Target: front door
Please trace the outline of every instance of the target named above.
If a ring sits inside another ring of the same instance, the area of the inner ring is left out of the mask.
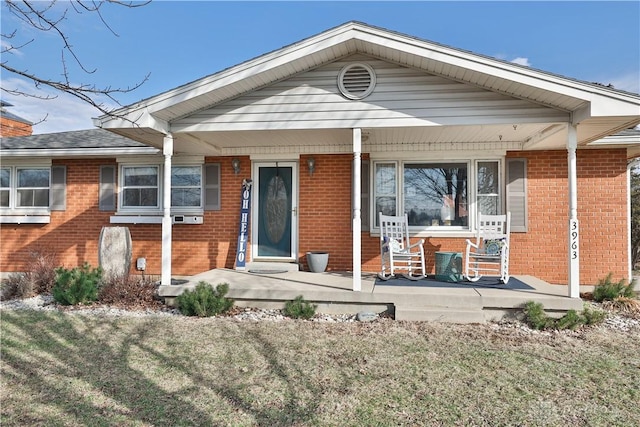
[[[254,260],[295,261],[296,257],[297,213],[297,194],[296,181],[297,171],[295,162],[267,162],[254,164],[254,175],[257,179],[257,199],[254,205],[254,223],[258,226],[253,228],[252,251]]]

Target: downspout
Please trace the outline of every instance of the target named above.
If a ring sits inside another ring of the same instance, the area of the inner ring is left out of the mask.
[[[171,285],[171,280],[172,242],[172,230],[171,207],[171,175],[173,148],[173,137],[171,133],[167,133],[163,140],[164,169],[163,178],[163,193],[162,204],[163,208],[162,227],[162,238],[161,259],[162,257],[161,282],[162,287]]]
[[[577,126],[573,124],[569,124],[567,129],[568,131],[567,139],[568,161],[569,204],[568,248],[569,266],[569,285],[568,296],[572,298],[579,298],[580,273],[579,238],[579,226],[577,214],[577,157],[576,153],[577,149]]]
[[[361,128],[353,128],[353,150],[354,154],[353,161],[353,180],[352,184],[353,192],[353,211],[352,224],[353,246],[352,258],[353,268],[353,291],[357,292],[361,291],[362,268],[361,263],[361,181],[361,148],[362,144],[361,137]]]

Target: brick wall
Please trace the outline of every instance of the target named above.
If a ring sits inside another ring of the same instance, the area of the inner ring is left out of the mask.
[[[51,212],[51,222],[47,224],[3,224],[0,230],[0,272],[24,271],[33,250],[56,253],[60,265],[70,267],[81,265],[85,260],[94,266],[98,265],[98,241],[102,227],[110,225],[109,218],[115,213],[98,211],[99,171],[101,165],[116,164],[114,159],[88,160],[75,160],[53,161],[67,166],[67,210],[60,212]],[[217,267],[233,267],[236,246],[241,180],[250,174],[250,164],[248,158],[242,158],[243,174],[234,175],[229,159],[207,158],[206,163],[221,163],[221,211],[206,211],[203,225],[174,225],[173,230],[173,274],[178,275],[192,274]],[[132,239],[132,272],[135,267],[135,258],[147,257],[147,274],[161,274],[161,224],[128,224]]]
[[[326,251],[330,253],[328,270],[351,270],[352,260],[351,199],[351,187],[352,155],[315,155],[316,167],[314,174],[310,177],[307,166],[307,156],[301,156],[300,162],[299,231],[299,253],[302,258],[309,251]]]
[[[98,240],[101,228],[109,225],[109,217],[114,213],[98,211],[99,165],[115,164],[115,160],[83,160],[54,161],[67,166],[67,211],[51,213],[51,223],[42,225],[20,225],[4,224],[0,229],[0,271],[22,271],[33,249],[44,249],[56,252],[64,266],[76,266],[86,261],[96,266],[98,262]],[[581,232],[581,283],[592,284],[611,271],[617,279],[627,275],[627,235],[626,150],[578,150],[578,203]],[[567,283],[567,233],[568,209],[567,156],[565,151],[544,152],[533,151],[508,153],[510,157],[526,157],[528,161],[529,232],[512,234],[511,273],[537,276],[552,283]],[[322,250],[330,253],[328,269],[340,271],[351,270],[351,183],[352,155],[315,155],[316,171],[311,177],[306,167],[306,156],[301,157],[299,179],[299,255],[304,265],[306,251]],[[248,157],[240,157],[242,173],[233,174],[229,158],[207,157],[206,163],[221,163],[221,211],[206,211],[203,225],[174,225],[173,230],[173,275],[193,274],[217,267],[233,268],[237,239],[242,179],[250,176],[251,164]],[[161,224],[137,225],[129,224],[133,245],[133,259],[147,257],[147,274],[161,274]],[[439,250],[463,252],[466,239],[434,238],[426,238],[427,269],[434,272],[434,253]],[[374,272],[380,270],[379,238],[362,232],[363,270]]]
[[[32,125],[18,121],[7,118],[2,116],[0,119],[0,137],[27,136],[32,134]]]
[[[626,149],[611,149],[607,150],[577,150],[578,185],[578,218],[580,225],[580,283],[594,284],[611,271],[617,279],[628,276],[627,199]],[[568,210],[568,186],[567,151],[540,152],[539,151],[509,153],[509,157],[526,157],[528,161],[528,186],[529,226],[528,233],[512,233],[511,269],[514,273],[531,274],[553,283],[566,283],[568,264],[567,246]]]
[[[578,217],[580,224],[580,278],[582,284],[594,284],[612,271],[617,279],[628,276],[626,150],[621,149],[605,150],[579,150],[577,156],[578,180]],[[511,233],[510,273],[532,275],[551,283],[564,284],[568,282],[567,230],[568,226],[568,167],[566,151],[530,151],[508,153],[509,157],[527,157],[528,223],[528,233]],[[427,271],[434,272],[434,253],[439,250],[464,252],[466,239],[427,238],[425,244]],[[363,233],[363,260],[367,271],[377,271],[379,267],[379,245],[376,238],[374,243],[367,233]]]

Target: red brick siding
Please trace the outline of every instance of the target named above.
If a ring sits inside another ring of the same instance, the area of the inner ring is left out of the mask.
[[[0,117],[0,137],[28,136],[32,134],[32,125],[4,117]]]
[[[314,155],[316,162],[316,168],[314,174],[310,176],[306,165],[308,156],[301,156],[300,162],[299,221],[299,256],[304,257],[307,251],[326,251],[330,252],[328,270],[351,270],[352,261],[351,200],[351,185],[352,155]]]
[[[613,149],[609,150],[577,150],[578,185],[578,218],[580,225],[580,283],[594,284],[610,272],[617,278],[627,277],[628,271],[626,150]],[[568,186],[567,153],[563,151],[544,152],[533,151],[508,153],[510,157],[527,157],[528,179],[527,183],[529,212],[527,233],[512,233],[510,270],[514,273],[534,275],[552,283],[566,283],[568,264],[567,246],[568,210]]]
[[[0,271],[20,271],[24,269],[30,252],[37,248],[47,248],[58,253],[62,265],[75,266],[85,261],[97,266],[98,240],[101,228],[109,225],[109,218],[114,212],[99,212],[98,207],[99,165],[115,164],[115,160],[64,160],[53,163],[67,165],[67,211],[51,213],[51,223],[43,225],[3,225],[0,230]],[[581,231],[581,283],[592,284],[611,271],[617,279],[627,275],[627,236],[626,151],[622,150],[578,150],[578,208]],[[512,243],[510,269],[512,273],[533,275],[553,283],[567,283],[567,225],[568,217],[567,156],[565,151],[541,152],[510,152],[508,157],[527,157],[528,172],[529,232],[511,234]],[[315,155],[316,169],[312,177],[307,171],[305,155],[300,158],[298,219],[299,223],[299,256],[304,265],[306,251],[322,250],[330,253],[328,270],[352,270],[351,193],[352,154],[340,155]],[[173,275],[192,274],[218,267],[233,268],[237,239],[242,179],[250,176],[251,164],[248,157],[240,157],[242,173],[233,174],[229,158],[207,157],[206,163],[221,163],[221,211],[206,211],[203,225],[174,225],[173,230]],[[159,274],[161,270],[161,225],[129,225],[133,243],[133,259],[147,257],[147,274]],[[434,253],[439,250],[464,251],[465,238],[434,238],[426,238],[425,246],[428,271],[434,272]],[[374,272],[380,267],[378,238],[362,232],[363,270]]]
[[[94,266],[98,265],[98,241],[102,227],[110,225],[109,219],[115,212],[101,212],[98,208],[99,175],[100,165],[115,164],[115,160],[58,160],[53,163],[67,165],[67,210],[51,212],[51,222],[47,224],[3,224],[0,230],[0,271],[21,271],[25,269],[32,251],[43,250],[57,254],[60,264],[69,267],[80,265],[85,261]],[[217,267],[233,267],[235,253],[242,177],[251,172],[248,158],[242,158],[243,173],[237,176],[233,173],[229,159],[206,158],[208,163],[221,163],[221,211],[206,211],[203,225],[174,225],[173,230],[173,274],[180,275],[192,274]],[[147,257],[147,274],[161,274],[161,224],[128,224],[132,239],[133,271],[136,257]]]

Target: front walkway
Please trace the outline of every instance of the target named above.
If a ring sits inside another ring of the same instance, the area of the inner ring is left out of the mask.
[[[256,273],[226,269],[216,269],[185,278],[188,283],[160,287],[159,294],[171,303],[174,297],[202,281],[212,284],[228,283],[230,289],[227,296],[236,300],[236,305],[266,308],[282,308],[285,301],[293,300],[297,295],[302,295],[304,299],[318,305],[318,312],[335,314],[344,313],[356,313],[362,311],[387,312],[395,316],[395,320],[440,321],[462,323],[482,323],[514,315],[526,301],[540,302],[549,313],[564,314],[568,309],[582,310],[582,300],[566,297],[567,286],[554,286],[532,276],[513,276],[512,281],[521,285],[519,289],[509,289],[479,286],[468,282],[453,284],[431,280],[414,282],[403,279],[385,283],[377,282],[374,274],[363,274],[361,293],[352,291],[352,275],[347,272],[335,272],[315,273],[300,271],[284,271],[266,270]]]

